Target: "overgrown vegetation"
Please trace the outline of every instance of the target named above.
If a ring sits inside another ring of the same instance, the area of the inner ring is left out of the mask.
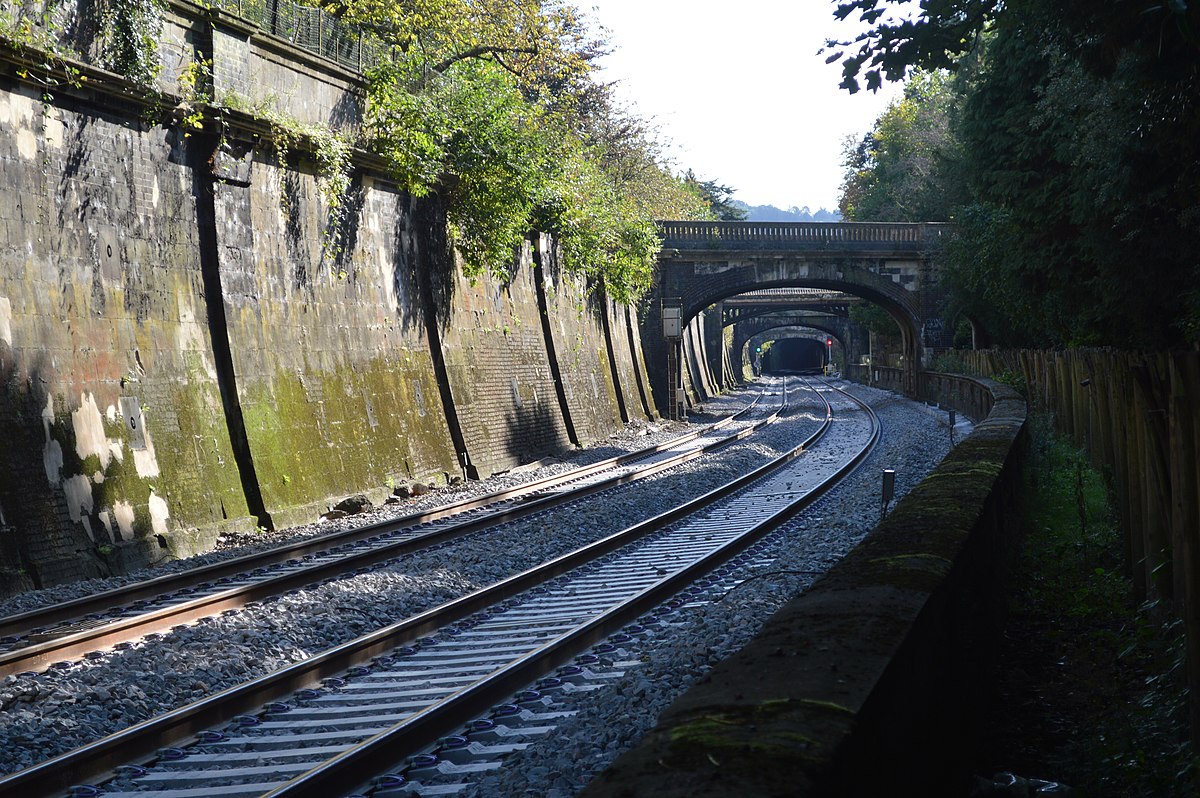
[[[102,66],[127,78],[134,83],[145,88],[152,87],[162,67],[158,52],[158,42],[161,37],[163,8],[160,0],[104,0],[98,4],[101,36],[103,43]]]
[[[360,147],[384,156],[400,184],[417,197],[437,193],[446,212],[451,239],[468,277],[489,273],[507,279],[524,239],[533,229],[553,234],[561,246],[562,266],[625,302],[648,289],[659,245],[654,218],[713,218],[728,211],[728,186],[672,173],[653,127],[615,105],[610,86],[596,79],[596,59],[608,49],[604,32],[568,0],[421,0],[395,4],[366,0],[310,0],[310,4],[365,32],[389,58],[368,70],[367,111],[362,129],[335,132],[325,126],[302,126],[275,113],[264,112],[273,129],[277,154],[283,161],[300,141],[313,149],[327,221],[323,252],[337,259],[353,174],[352,153]],[[150,91],[160,70],[161,0],[102,0],[82,11],[91,18],[102,65]],[[212,96],[211,64],[198,61],[180,74],[180,102],[173,115],[186,134],[204,129],[215,104],[231,99]],[[24,10],[14,18],[0,18],[0,35],[20,35],[22,42],[56,44],[70,34],[74,10],[32,22]]]
[[[649,128],[616,107],[608,87],[595,79],[596,60],[608,46],[574,5],[565,2],[432,0],[410,4],[381,5],[369,0],[321,3],[324,9],[369,30],[399,56],[370,70],[365,143],[388,159],[401,183],[417,196],[439,192],[447,208],[451,235],[468,277],[489,273],[507,278],[517,250],[531,229],[555,234],[567,271],[588,276],[616,299],[628,301],[648,289],[659,244],[652,221],[659,217],[706,218],[711,213],[699,188],[669,174]]]
[[[977,769],[982,773],[1006,770],[1028,777],[1057,780],[1074,788],[1080,796],[1195,796],[1200,763],[1188,738],[1181,625],[1153,604],[1135,605],[1131,581],[1124,575],[1120,539],[1102,479],[1086,462],[1084,454],[1055,436],[1048,416],[1032,416],[1033,441],[1028,478],[1032,495],[1023,550],[1014,572],[1011,610],[1004,650],[998,665],[998,687]]]
[[[1099,4],[1082,0],[975,0],[924,4],[911,20],[899,19],[899,0],[843,0],[835,13],[842,18],[856,15],[871,26],[856,42],[831,44],[831,60],[841,60],[848,90],[907,77],[905,92],[863,140],[847,142],[841,211],[851,221],[956,221],[956,238],[946,250],[945,270],[956,296],[954,308],[982,323],[995,345],[1008,346],[1104,345],[1156,349],[1200,343],[1200,156],[1200,4],[1146,0]]]

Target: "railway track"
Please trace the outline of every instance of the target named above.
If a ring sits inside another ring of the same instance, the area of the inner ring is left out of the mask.
[[[773,463],[685,505],[520,574],[299,663],[0,780],[0,795],[50,795],[104,772],[118,777],[103,789],[109,795],[157,793],[180,797],[345,794],[353,778],[405,769],[376,784],[384,792],[413,789],[404,781],[442,761],[469,774],[482,749],[499,757],[521,743],[505,741],[513,728],[554,721],[541,692],[517,692],[594,644],[620,630],[751,545],[811,501],[864,456],[879,434],[871,412],[858,402],[870,423],[833,425],[834,430],[860,438],[853,456],[831,456],[811,446],[831,428],[831,412],[815,436]],[[590,689],[591,685],[563,687],[593,678],[582,661],[542,684],[553,689]],[[439,754],[422,753],[439,737],[461,729],[470,734],[442,744]],[[151,754],[166,742],[195,737],[190,747]],[[152,768],[129,760],[151,756]],[[75,794],[84,795],[97,788],[79,787]]]
[[[66,666],[71,661],[200,619],[247,606],[355,570],[367,568],[491,527],[539,513],[661,472],[731,444],[774,422],[787,404],[786,387],[781,390],[766,389],[745,408],[715,424],[661,444],[494,493],[404,517],[307,540],[2,619],[0,623],[0,677]],[[762,408],[764,398],[778,397],[771,409]]]

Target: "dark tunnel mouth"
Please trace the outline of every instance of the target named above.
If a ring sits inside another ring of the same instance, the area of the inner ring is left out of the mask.
[[[778,339],[774,341],[764,357],[763,370],[773,372],[807,372],[821,370],[826,362],[826,346],[823,340],[796,338],[794,339]]]

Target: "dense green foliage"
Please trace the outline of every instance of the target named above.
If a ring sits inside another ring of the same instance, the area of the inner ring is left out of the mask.
[[[143,87],[151,87],[160,70],[160,65],[157,46],[162,28],[160,0],[108,0],[99,5],[99,27],[102,32],[104,66]]]
[[[435,0],[406,4],[381,4],[368,0],[327,3],[325,8],[373,31],[400,55],[370,71],[366,130],[370,146],[387,157],[400,181],[417,196],[437,191],[446,202],[452,238],[468,277],[488,272],[506,276],[525,235],[533,228],[556,236],[566,270],[588,276],[616,299],[631,300],[649,287],[659,244],[653,223],[654,218],[705,218],[711,215],[703,188],[671,175],[660,161],[658,149],[646,125],[616,109],[607,87],[594,80],[594,59],[604,51],[604,42],[589,36],[589,25],[573,6],[536,0],[477,2]]]
[[[848,219],[955,220],[958,233],[946,253],[946,265],[958,307],[983,324],[998,344],[1047,346],[1090,344],[1156,348],[1193,344],[1200,339],[1200,87],[1200,12],[1183,2],[1054,3],[1049,0],[945,0],[923,4],[924,15],[914,21],[888,22],[890,0],[855,0],[839,6],[839,17],[857,12],[875,27],[856,42],[858,50],[841,50],[847,89],[855,90],[861,77],[871,88],[884,78],[911,77],[903,98],[884,114],[863,143],[848,147],[842,209]]]
[[[1001,769],[1065,782],[1083,796],[1195,796],[1200,769],[1194,745],[1187,741],[1186,687],[1182,672],[1185,651],[1181,625],[1153,603],[1135,605],[1131,580],[1121,572],[1120,537],[1101,475],[1088,466],[1085,454],[1054,434],[1052,418],[1036,414],[1030,418],[1031,448],[1027,480],[1031,493],[1023,546],[1013,576],[1009,619],[1004,647],[998,662],[994,703],[979,769],[987,774]]]
[[[944,72],[920,71],[908,81],[902,98],[891,105],[879,119],[874,130],[858,141],[847,139],[844,150],[845,174],[839,208],[844,218],[877,221],[946,221],[962,195],[961,190],[947,191],[946,179],[934,179],[951,171],[958,154],[950,126],[950,111],[956,99],[949,76]]]

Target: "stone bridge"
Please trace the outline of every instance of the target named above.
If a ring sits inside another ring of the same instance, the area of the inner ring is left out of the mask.
[[[684,352],[673,357],[662,333],[662,307],[678,307],[686,342],[689,326],[704,328],[696,337],[713,340],[712,330],[747,311],[722,309],[716,321],[706,319],[720,302],[749,293],[760,295],[767,289],[817,289],[826,295],[813,303],[829,305],[838,302],[844,307],[855,298],[878,304],[896,321],[901,333],[906,390],[915,390],[918,372],[927,352],[948,345],[941,310],[943,304],[932,260],[948,225],[935,223],[798,223],[661,221],[658,225],[663,244],[659,259],[659,278],[649,302],[644,326],[646,351],[657,397],[665,397],[668,408],[677,404],[664,363],[687,362]],[[721,355],[709,352],[710,362]]]
[[[858,362],[866,347],[866,331],[845,316],[809,311],[771,311],[740,320],[735,324],[732,342],[732,357],[736,363],[739,358],[748,359],[747,347],[755,345],[768,338],[789,337],[781,331],[790,328],[801,328],[808,331],[803,337],[818,337],[823,340],[827,337],[834,339],[844,352],[847,362]]]

